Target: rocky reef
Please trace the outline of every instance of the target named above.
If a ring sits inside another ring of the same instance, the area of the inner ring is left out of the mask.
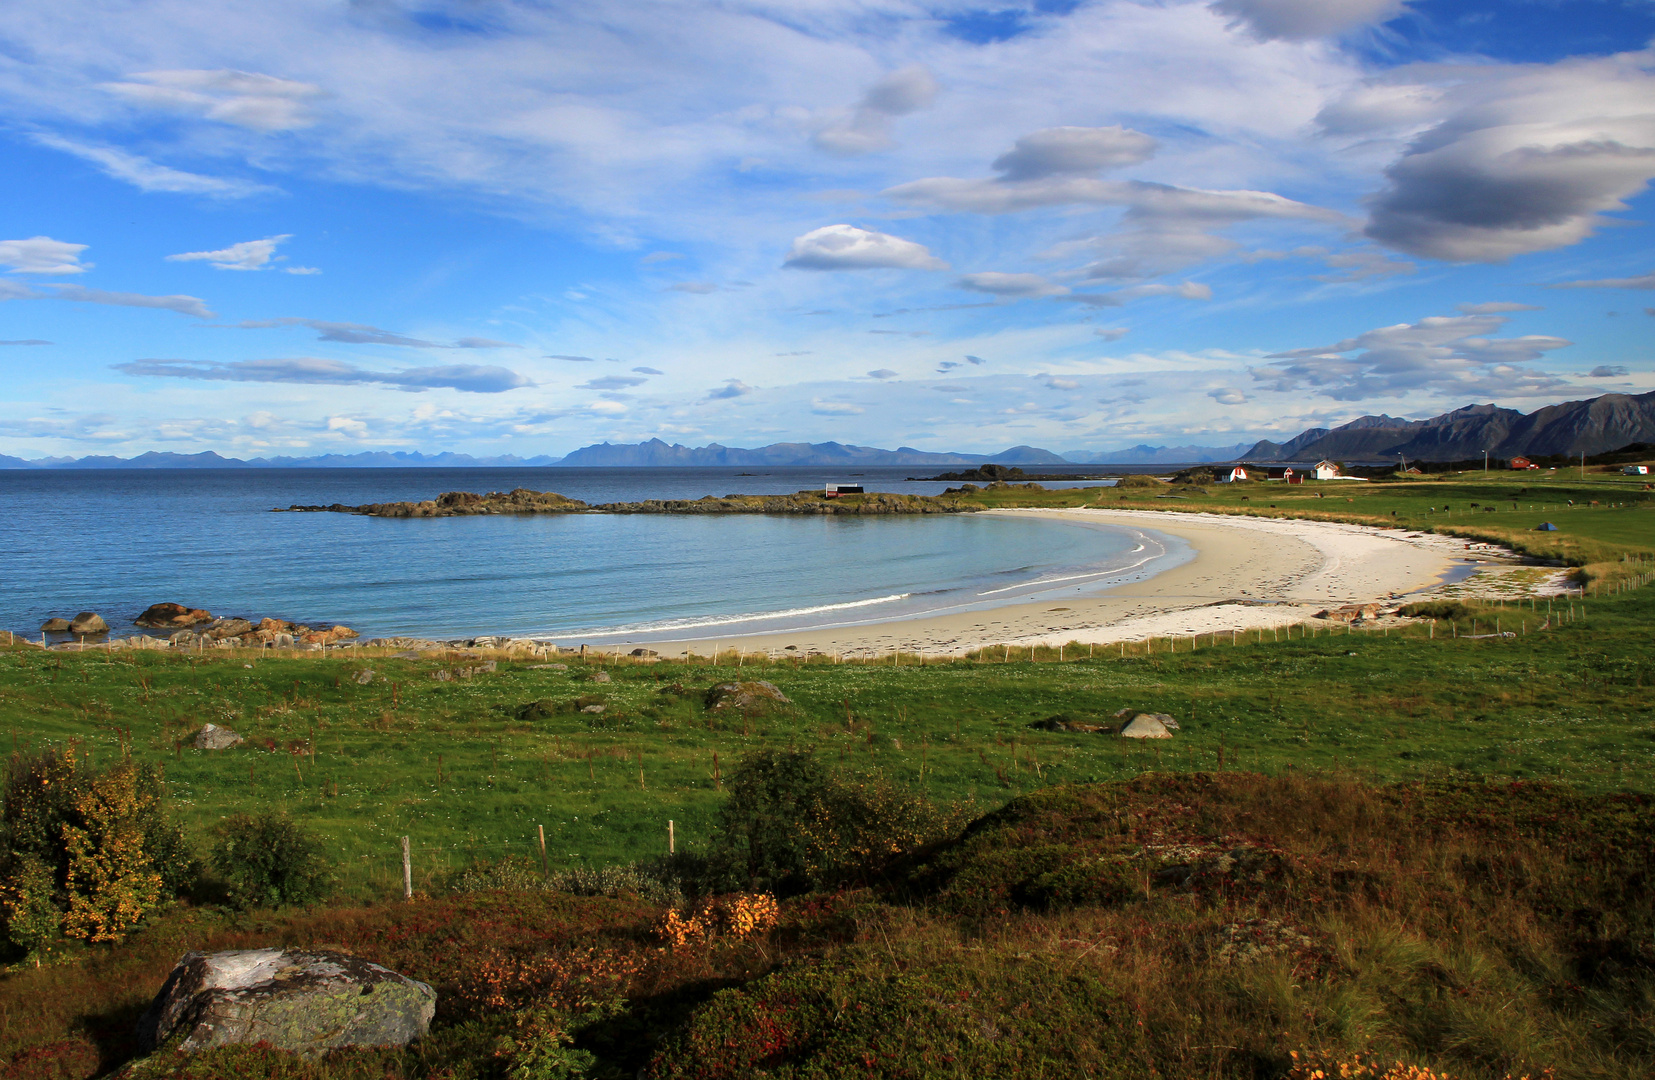
[[[553,493],[520,488],[509,492],[494,492],[484,495],[467,492],[446,492],[434,500],[346,505],[294,505],[276,512],[333,512],[396,518],[466,516],[496,514],[593,513],[620,514],[846,514],[869,515],[955,513],[974,512],[983,508],[953,497],[883,493],[853,494],[832,499],[813,489],[789,495],[746,495],[708,496],[694,500],[656,500],[592,504]]]

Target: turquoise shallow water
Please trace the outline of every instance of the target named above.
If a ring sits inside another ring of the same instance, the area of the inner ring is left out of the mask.
[[[735,635],[875,621],[1062,596],[1140,578],[1189,555],[1179,542],[1155,534],[993,515],[845,518],[742,516],[579,516],[377,519],[331,514],[270,514],[271,506],[429,497],[443,490],[494,490],[526,485],[593,501],[795,491],[847,474],[795,469],[739,476],[732,470],[218,470],[195,472],[0,472],[0,628],[32,634],[46,617],[96,609],[121,633],[144,607],[164,599],[229,613],[351,625],[367,636],[463,637],[495,633],[593,642]],[[859,478],[872,489],[934,493],[945,485],[904,482],[901,470],[868,470]]]

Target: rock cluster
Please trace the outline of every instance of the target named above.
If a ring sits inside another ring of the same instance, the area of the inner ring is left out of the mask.
[[[745,495],[709,496],[695,500],[661,500],[592,504],[555,494],[519,488],[507,493],[495,492],[484,495],[467,492],[447,492],[433,500],[352,505],[291,505],[287,512],[337,512],[384,517],[437,517],[503,514],[582,513],[632,514],[710,514],[739,513],[856,515],[919,514],[975,512],[983,508],[951,497],[874,493],[830,499],[814,488],[791,495]]]
[[[761,711],[778,705],[791,704],[790,700],[773,684],[766,681],[754,680],[719,684],[713,687],[706,694],[706,706],[715,711],[728,711],[751,712]]]
[[[187,1052],[224,1046],[263,1044],[308,1056],[346,1047],[399,1047],[425,1036],[435,1009],[436,993],[430,986],[359,958],[329,951],[263,949],[212,953],[186,952],[136,1026],[140,1045],[147,1053],[176,1038],[174,1048]]]

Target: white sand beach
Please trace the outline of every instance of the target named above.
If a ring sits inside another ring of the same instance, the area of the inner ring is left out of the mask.
[[[1296,624],[1331,606],[1384,601],[1433,589],[1473,558],[1483,564],[1509,564],[1510,555],[1489,546],[1437,535],[1326,522],[1139,510],[1092,509],[1030,510],[989,511],[998,514],[1059,518],[1145,529],[1179,538],[1192,546],[1194,558],[1145,580],[1102,591],[1079,591],[1073,599],[1020,604],[898,621],[784,633],[646,643],[666,657],[736,647],[745,652],[813,652],[854,656],[899,650],[942,657],[992,645],[1059,645],[1071,642],[1098,644]],[[632,646],[610,645],[604,651],[625,651]]]

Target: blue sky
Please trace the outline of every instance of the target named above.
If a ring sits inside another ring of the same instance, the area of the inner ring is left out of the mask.
[[[28,456],[216,451],[239,456],[407,449],[535,456],[606,440],[746,444],[801,440],[985,451],[1023,442],[1061,451],[1152,444],[1228,445],[1381,412],[1415,417],[1488,400],[1526,411],[1557,400],[1654,389],[1655,3],[1650,0],[1039,0],[1002,4],[852,0],[560,4],[486,0],[60,0],[0,7],[0,453]]]

